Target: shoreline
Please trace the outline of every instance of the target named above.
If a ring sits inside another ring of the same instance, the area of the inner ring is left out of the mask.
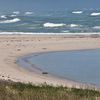
[[[50,76],[51,77],[47,76],[41,75],[34,73],[32,73],[28,71],[27,70],[22,68],[16,64],[16,61],[18,57],[26,55],[37,52],[47,52],[68,50],[76,50],[85,49],[83,50],[89,49],[93,49],[100,48],[100,38],[94,38],[88,37],[82,38],[76,37],[78,38],[64,38],[63,36],[59,37],[53,36],[37,36],[19,35],[0,35],[0,48],[1,46],[0,53],[1,51],[0,56],[1,56],[0,61],[1,66],[0,69],[0,79],[11,80],[17,82],[17,81],[26,83],[30,82],[34,84],[41,84],[46,82],[47,84],[56,86],[60,85],[71,87],[82,88],[93,88],[97,89],[94,85],[92,86],[88,84],[79,84],[79,83],[68,80],[67,81],[65,80],[58,79],[54,77]],[[44,49],[45,48],[47,49]]]
[[[31,72],[35,72],[36,74],[43,75],[43,73],[44,71],[45,73],[45,71],[38,67],[37,65],[29,63],[29,62],[26,60],[32,56],[33,57],[43,54],[52,53],[59,52],[63,52],[63,51],[50,51],[46,52],[38,52],[26,55],[22,56],[23,57],[18,57],[17,62],[16,63],[21,67],[23,67]],[[86,89],[84,88],[88,89],[86,88],[91,89],[95,89],[93,88],[98,89],[100,89],[100,86],[96,85],[92,83],[84,82],[80,82],[77,80],[73,80],[69,78],[65,78],[61,76],[53,74],[47,72],[47,74],[44,74],[44,77],[46,75],[47,76],[52,78],[52,77],[56,79],[57,81],[59,79],[63,81],[71,82],[73,84],[72,88],[73,87],[77,88],[77,84],[79,87],[80,88]],[[76,50],[64,50],[65,53],[65,51],[67,52],[74,51],[82,51],[95,50],[100,49],[100,48],[95,48],[97,49],[86,49]]]
[[[33,35],[40,36],[61,36],[74,37],[74,38],[78,36],[82,37],[80,36],[85,37],[93,37],[91,36],[96,37],[100,37],[100,32],[85,32],[87,33],[84,32],[80,32],[82,33],[78,32],[74,32],[76,33],[72,32],[73,33],[68,32],[67,33],[65,32],[61,33],[57,33],[49,32],[51,33],[47,32],[46,33],[40,32],[41,33],[36,32],[38,33],[34,32],[0,32],[0,35],[31,35],[35,36]]]

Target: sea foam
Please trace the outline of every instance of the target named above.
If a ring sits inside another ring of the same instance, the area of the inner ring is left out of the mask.
[[[25,15],[32,15],[34,13],[32,12],[25,12]]]
[[[13,14],[20,14],[20,12],[18,11],[14,11]]]
[[[23,34],[21,35],[26,34],[30,35],[28,34],[33,35],[87,35],[85,36],[94,35],[100,35],[100,33],[95,33],[97,32],[93,33],[74,33],[74,34],[67,31],[68,32],[56,33],[38,33],[34,32],[36,33],[28,32],[0,32],[0,34],[10,34],[8,35],[13,34],[21,34],[19,35]]]
[[[96,29],[100,29],[100,26],[95,26],[92,28]]]
[[[6,19],[7,18],[6,15],[1,15],[0,17]]]
[[[51,23],[47,22],[49,23],[44,23],[43,26],[46,27],[52,27],[50,28],[57,27],[61,27],[67,25],[62,23],[59,24],[55,23]]]
[[[71,13],[76,14],[82,14],[84,12],[82,11],[74,11]]]
[[[100,13],[94,13],[96,12],[89,14],[92,16],[99,16],[100,14]]]
[[[7,20],[0,21],[0,23],[14,23],[20,21],[20,19],[18,18],[13,18],[15,19]]]
[[[67,25],[72,28],[77,27],[81,27],[83,25],[73,24],[69,24],[71,25]]]

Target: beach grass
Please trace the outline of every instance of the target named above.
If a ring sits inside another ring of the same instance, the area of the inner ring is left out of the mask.
[[[7,81],[0,81],[0,100],[100,100],[100,91],[86,89],[82,89],[70,88],[60,86],[58,87],[54,87],[46,84],[42,84],[37,86],[36,85],[32,85],[31,83],[26,84],[18,82],[16,83],[17,82]]]

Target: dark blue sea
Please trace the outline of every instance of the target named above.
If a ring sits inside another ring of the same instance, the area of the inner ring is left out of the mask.
[[[100,34],[100,11],[98,10],[67,10],[63,11],[51,11],[38,13],[30,12],[23,12],[17,11],[4,13],[0,13],[0,32],[12,32],[30,33],[32,34],[37,33],[45,33],[43,34],[51,33],[66,34],[71,33],[75,34],[76,33],[91,33],[89,34],[96,33]]]

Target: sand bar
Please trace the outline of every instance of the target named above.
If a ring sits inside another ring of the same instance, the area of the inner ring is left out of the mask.
[[[32,72],[28,71],[28,70],[21,67],[16,64],[16,61],[18,57],[23,57],[21,56],[27,55],[33,53],[44,52],[57,51],[72,50],[89,49],[93,49],[100,48],[100,37],[94,37],[88,36],[82,37],[78,36],[74,37],[68,37],[64,35],[65,36],[55,36],[45,35],[41,36],[37,35],[0,35],[0,79],[11,80],[18,82],[18,81],[27,83],[30,82],[34,84],[41,84],[46,82],[46,83],[51,85],[51,84],[55,86],[60,85],[71,87],[81,88],[94,87],[92,88],[96,87],[93,85],[80,83],[69,80],[62,79],[55,77],[51,75],[44,75],[40,73],[35,72],[37,71]]]

